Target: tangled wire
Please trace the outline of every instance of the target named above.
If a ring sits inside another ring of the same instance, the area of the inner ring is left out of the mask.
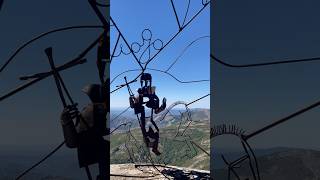
[[[207,156],[211,155],[203,147],[205,142],[198,143],[194,141],[193,133],[196,129],[191,126],[198,122],[193,119],[191,110],[189,108],[190,105],[210,96],[210,93],[189,103],[182,101],[175,102],[162,112],[154,117],[155,122],[160,125],[160,151],[162,151],[161,156],[156,156],[150,153],[149,149],[144,144],[142,135],[139,131],[138,121],[123,115],[129,111],[130,107],[126,108],[116,116],[110,120],[110,124],[115,124],[111,136],[111,143],[117,139],[123,139],[124,143],[117,145],[114,152],[111,152],[112,157],[121,157],[121,159],[112,159],[117,161],[134,163],[137,167],[147,165],[153,168],[165,177],[169,179],[170,177],[158,169],[158,167],[166,167],[167,165],[176,163],[180,160],[191,159],[199,154],[199,151],[204,151]],[[209,80],[196,80],[186,81],[178,79],[169,71],[186,51],[191,46],[202,39],[210,37],[208,36],[202,36],[197,38],[189,43],[176,59],[172,62],[168,68],[164,70],[148,68],[148,64],[156,58],[159,53],[163,52],[166,47],[210,4],[210,1],[201,1],[202,7],[188,22],[186,18],[190,7],[190,0],[189,0],[185,15],[181,24],[179,20],[173,0],[171,3],[177,22],[179,29],[177,33],[173,35],[171,39],[166,42],[153,36],[151,29],[147,28],[141,31],[141,40],[131,43],[127,41],[124,35],[112,17],[111,16],[112,27],[116,30],[115,44],[111,52],[110,62],[112,63],[115,58],[122,56],[131,56],[140,67],[139,69],[129,69],[122,72],[111,77],[110,84],[113,84],[117,78],[129,72],[139,72],[138,76],[123,84],[116,85],[116,88],[110,92],[111,94],[128,85],[136,82],[139,77],[146,71],[156,71],[170,76],[180,83],[192,83],[209,82]],[[178,106],[184,106],[178,112],[173,110]],[[174,126],[165,127],[164,123],[173,123]],[[172,153],[174,158],[167,155]],[[179,151],[184,148],[183,152]],[[206,146],[209,146],[207,142]],[[174,143],[175,147],[172,146]]]

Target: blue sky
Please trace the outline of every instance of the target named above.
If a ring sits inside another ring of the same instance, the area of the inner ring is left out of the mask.
[[[63,138],[59,118],[63,108],[52,76],[5,100],[0,102],[1,125],[0,138],[0,145],[5,145],[9,148],[11,145],[28,146],[33,147],[37,145],[53,146],[59,143]],[[11,0],[4,2],[0,15],[0,64],[2,65],[12,54],[17,48],[27,41],[42,33],[53,29],[67,26],[82,25],[101,25],[98,18],[90,7],[87,1],[65,1],[61,0],[51,1],[43,1],[35,0],[25,1]],[[93,42],[102,31],[102,29],[83,29],[57,33],[48,36],[35,42],[23,50],[16,56],[11,64],[0,75],[0,94],[3,95],[12,89],[26,82],[18,80],[20,76],[49,71],[50,67],[44,51],[45,48],[52,46],[55,63],[58,66],[78,56],[78,53],[88,47],[89,44]],[[81,88],[90,83],[99,83],[98,75],[96,67],[96,47],[86,57],[88,62],[82,65],[72,68],[61,73],[66,84],[73,98],[79,105],[80,110],[89,102],[89,98],[85,94],[81,92]]]
[[[210,62],[209,58],[210,46],[210,7],[207,7],[189,26],[184,29],[182,33],[175,38],[148,66],[150,68],[165,70],[177,58],[187,45],[196,39],[202,36],[209,36],[201,38],[188,48],[169,72],[179,79],[184,81],[197,80],[210,80]],[[178,27],[170,1],[171,0],[161,1],[155,1],[139,0],[135,1],[117,0],[111,1],[111,15],[129,43],[137,42],[142,43],[141,33],[146,28],[150,29],[152,33],[152,40],[161,39],[164,44],[178,31]],[[209,93],[210,91],[210,82],[204,82],[188,84],[183,84],[179,83],[169,76],[160,72],[149,71],[153,77],[153,83],[157,88],[156,92],[161,100],[165,96],[169,104],[178,100],[189,102]],[[121,55],[113,60],[111,64],[111,79],[117,74],[126,70],[139,68],[139,65],[134,60],[132,55]],[[128,92],[126,88],[122,89],[111,95],[111,107],[128,107]],[[178,1],[174,1],[181,24],[184,16],[188,1]],[[117,85],[124,83],[124,75],[130,80],[134,78],[140,72],[130,72],[123,75],[116,79],[111,86],[111,90],[115,89]],[[189,12],[186,19],[187,22],[202,6],[201,1],[191,1]],[[209,108],[210,97],[208,97],[191,106],[196,107]],[[111,28],[111,49],[114,45],[117,37],[117,33],[114,28]],[[132,90],[136,91],[140,84],[138,82],[131,84]],[[124,46],[124,51],[128,51],[123,41],[119,41]],[[151,54],[157,53],[155,50],[151,50]]]
[[[224,0],[216,1],[214,6],[211,10],[212,14],[211,20],[213,39],[212,47],[215,55],[229,63],[236,64],[246,64],[291,59],[319,57],[320,27],[318,22],[320,1],[280,0],[259,1],[251,0],[240,1],[234,0]],[[237,69],[225,67],[217,63],[213,63],[213,73],[212,79],[214,83],[213,109],[214,119],[212,124],[236,124],[248,132],[251,132],[319,100],[319,66],[319,62],[312,62],[253,68]],[[319,107],[250,139],[251,146],[261,148],[283,146],[320,149],[319,138]]]

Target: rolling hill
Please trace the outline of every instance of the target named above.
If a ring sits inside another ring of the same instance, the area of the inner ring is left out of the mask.
[[[209,156],[199,148],[196,146],[200,145],[205,151],[210,152],[209,134],[210,130],[209,126],[210,112],[208,109],[191,109],[191,116],[194,121],[189,126],[188,123],[180,124],[181,116],[178,112],[169,114],[162,122],[160,129],[160,150],[163,154],[158,158],[151,153],[153,161],[163,164],[167,164],[176,166],[192,168],[209,170]],[[149,162],[147,151],[142,140],[141,129],[136,126],[130,131],[136,140],[121,130],[111,136],[111,164],[138,163],[144,163]],[[182,133],[186,128],[188,130],[184,133],[187,134],[192,138],[180,137],[175,138],[175,136],[178,132]],[[179,126],[181,130],[177,130]],[[157,123],[157,116],[155,119]]]

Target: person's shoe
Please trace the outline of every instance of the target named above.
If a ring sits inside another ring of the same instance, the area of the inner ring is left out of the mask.
[[[152,152],[158,156],[162,154],[158,151],[158,150],[153,148],[152,151]]]

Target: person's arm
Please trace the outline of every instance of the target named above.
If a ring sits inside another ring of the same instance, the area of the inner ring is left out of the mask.
[[[166,107],[166,98],[163,98],[162,103],[162,104],[159,108],[155,109],[155,113],[157,114],[164,110]]]
[[[61,116],[61,123],[63,131],[63,134],[66,146],[70,148],[76,148],[78,144],[77,139],[77,133],[73,120],[78,112],[79,111],[74,112],[70,112],[73,110],[69,108],[65,108],[62,113]]]

